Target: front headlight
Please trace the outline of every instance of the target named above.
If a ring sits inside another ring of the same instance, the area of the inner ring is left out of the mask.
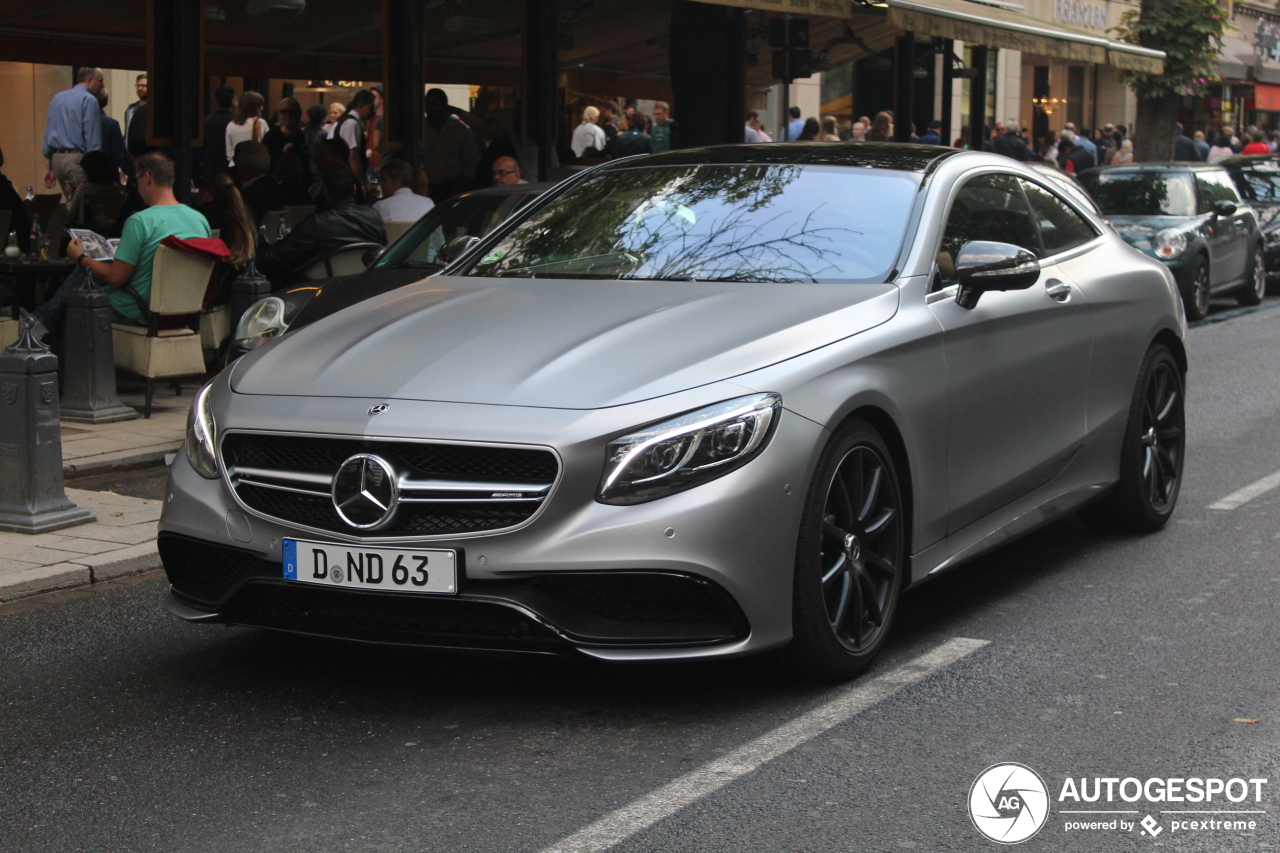
[[[605,504],[628,505],[645,502],[683,491],[724,475],[748,462],[763,449],[775,427],[781,407],[781,398],[778,394],[764,393],[726,401],[639,430],[609,442],[607,449],[606,464],[597,500]]]
[[[268,296],[251,305],[244,313],[238,322],[234,337],[238,348],[245,350],[252,350],[283,334],[297,317],[302,308],[308,303],[315,293],[313,287],[303,290],[287,292],[281,296]]]
[[[1166,229],[1155,234],[1153,241],[1153,248],[1156,255],[1161,258],[1170,259],[1178,256],[1185,250],[1188,244],[1188,238],[1186,232],[1178,229]]]
[[[216,424],[208,404],[211,382],[202,387],[197,393],[189,411],[186,428],[185,445],[186,456],[192,466],[201,476],[215,480],[219,475],[215,452]]]

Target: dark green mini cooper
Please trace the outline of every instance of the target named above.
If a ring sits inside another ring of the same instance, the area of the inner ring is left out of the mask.
[[[1259,305],[1267,289],[1262,238],[1256,213],[1242,200],[1228,170],[1216,165],[1185,163],[1146,163],[1088,170],[1079,176],[1080,182],[1095,201],[1103,215],[1130,245],[1168,265],[1178,282],[1189,320],[1201,320],[1207,313],[1211,295],[1233,294],[1241,305]]]

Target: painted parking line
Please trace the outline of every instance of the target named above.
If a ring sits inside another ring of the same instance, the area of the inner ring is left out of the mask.
[[[1280,470],[1250,484],[1232,493],[1209,505],[1207,509],[1218,510],[1233,510],[1254,499],[1280,486]]]
[[[611,813],[544,849],[541,853],[598,853],[608,849],[753,771],[769,761],[790,751],[988,644],[985,640],[955,638],[886,673],[855,684],[831,701],[680,777],[647,795]]]

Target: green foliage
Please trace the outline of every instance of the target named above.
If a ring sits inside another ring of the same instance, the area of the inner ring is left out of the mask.
[[[1123,14],[1120,24],[1114,30],[1122,41],[1163,50],[1167,53],[1162,74],[1126,70],[1122,75],[1140,98],[1157,98],[1173,95],[1201,95],[1207,90],[1207,79],[1214,76],[1224,33],[1232,25],[1227,21],[1225,11],[1217,0],[1166,0],[1162,3],[1148,1],[1143,3],[1144,11],[1132,9]]]

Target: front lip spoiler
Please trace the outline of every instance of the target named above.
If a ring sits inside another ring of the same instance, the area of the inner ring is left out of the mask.
[[[197,623],[216,623],[226,620],[220,611],[210,611],[198,609],[183,602],[170,590],[166,594],[163,605],[168,612],[188,622]]]

